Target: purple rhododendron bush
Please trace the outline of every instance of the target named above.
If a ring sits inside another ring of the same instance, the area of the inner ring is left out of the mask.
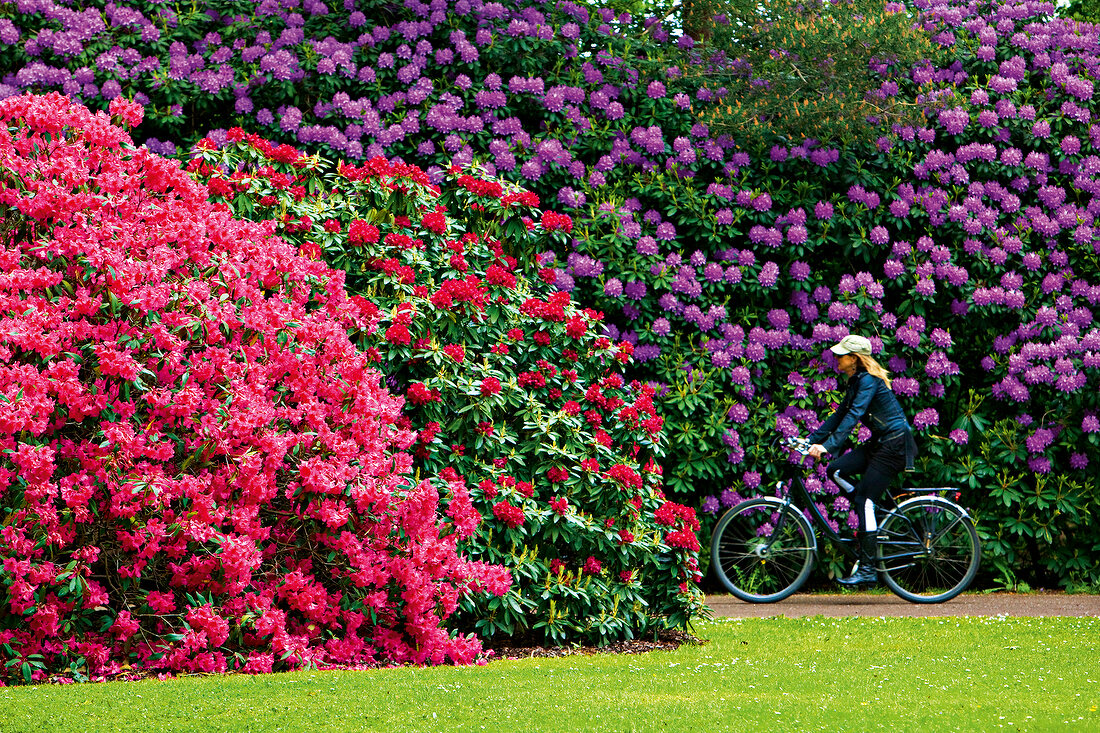
[[[1100,581],[1100,471],[1100,266],[1096,217],[1100,212],[1099,33],[1096,26],[1059,18],[1055,4],[1030,0],[918,0],[883,3],[884,11],[907,14],[935,50],[915,65],[876,58],[867,69],[879,82],[870,102],[914,110],[910,122],[879,123],[869,142],[846,144],[773,135],[761,148],[719,132],[725,109],[741,103],[719,80],[743,67],[712,39],[683,36],[676,15],[648,18],[575,2],[444,0],[395,4],[378,0],[208,0],[184,11],[138,3],[89,1],[79,11],[48,0],[19,0],[0,22],[0,95],[50,88],[103,108],[119,95],[147,103],[146,141],[155,151],[187,150],[208,132],[220,143],[234,125],[277,141],[359,162],[380,156],[417,165],[441,184],[452,166],[479,165],[538,194],[541,204],[572,217],[573,237],[553,239],[555,284],[581,305],[603,313],[607,337],[636,347],[625,377],[657,386],[654,403],[670,436],[662,462],[664,490],[679,503],[701,507],[704,524],[742,497],[770,490],[775,458],[762,448],[778,430],[807,433],[837,398],[840,385],[822,351],[849,331],[868,334],[889,368],[922,447],[915,484],[960,486],[980,525],[985,572],[1001,584],[1093,586]],[[810,485],[838,525],[853,523],[846,497],[820,472]]]
[[[436,187],[419,168],[375,158],[362,167],[332,163],[233,129],[221,148],[203,140],[189,166],[217,200],[257,218],[273,216],[284,239],[348,272],[348,287],[365,312],[378,315],[378,328],[352,334],[407,400],[402,425],[417,430],[416,469],[449,496],[471,498],[475,510],[454,514],[456,525],[467,528],[459,547],[471,558],[507,566],[516,581],[505,596],[466,596],[454,620],[459,629],[472,629],[483,637],[600,644],[685,625],[701,611],[695,511],[663,497],[659,463],[663,421],[657,413],[653,387],[623,379],[634,347],[603,337],[602,314],[578,307],[567,294],[552,287],[557,275],[531,255],[570,235],[570,217],[538,209],[538,197],[520,188],[456,167]]]
[[[269,225],[235,219],[175,163],[133,146],[125,129],[54,93],[0,101],[0,270],[0,657],[3,681],[96,678],[121,673],[263,671],[309,667],[476,661],[482,650],[477,637],[451,633],[446,620],[469,593],[505,593],[511,580],[506,569],[462,558],[455,543],[474,529],[462,516],[472,511],[467,493],[453,491],[444,517],[437,488],[410,475],[412,432],[401,418],[401,400],[388,393],[370,356],[350,342],[347,332],[376,330],[378,310],[361,308],[346,295],[342,273],[299,254]],[[141,107],[120,101],[110,106],[115,120],[132,126],[141,120]]]

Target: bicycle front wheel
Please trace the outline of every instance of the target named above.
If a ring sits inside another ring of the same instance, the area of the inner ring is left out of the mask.
[[[711,550],[712,564],[720,581],[734,595],[744,601],[758,603],[775,602],[786,598],[801,587],[811,572],[816,552],[816,544],[811,526],[798,509],[777,500],[762,497],[743,501],[732,508],[718,521],[713,534]]]
[[[980,546],[977,532],[971,519],[961,507],[941,497],[919,497],[902,502],[896,510],[887,515],[880,528],[878,542],[881,577],[888,587],[901,598],[914,603],[940,603],[955,597],[969,586],[977,572],[980,560]]]

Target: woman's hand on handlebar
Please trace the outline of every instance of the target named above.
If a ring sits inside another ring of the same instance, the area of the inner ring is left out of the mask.
[[[808,454],[810,456],[816,460],[820,460],[827,452],[823,445],[819,444],[814,444],[809,447]]]

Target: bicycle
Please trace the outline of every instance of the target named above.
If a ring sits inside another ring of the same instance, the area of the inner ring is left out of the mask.
[[[811,445],[805,439],[785,438],[778,442],[802,456],[798,461],[785,460],[788,475],[776,483],[777,497],[761,496],[741,501],[721,516],[714,530],[711,546],[712,564],[721,583],[735,596],[744,601],[758,603],[779,602],[797,591],[807,580],[813,568],[818,548],[814,525],[820,528],[824,536],[854,560],[857,555],[855,538],[841,537],[830,525],[807,491],[800,469]],[[939,494],[959,491],[951,487],[900,489],[901,501],[887,491],[875,510],[879,519],[877,565],[879,579],[898,596],[912,603],[938,603],[952,599],[968,587],[977,573],[981,553],[978,535],[969,513],[961,506]],[[809,506],[809,516],[793,503],[796,497]]]

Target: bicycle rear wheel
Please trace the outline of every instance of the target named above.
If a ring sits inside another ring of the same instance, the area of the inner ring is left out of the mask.
[[[913,498],[903,502],[884,519],[878,533],[878,544],[881,578],[895,594],[912,603],[940,603],[955,597],[969,586],[977,572],[980,560],[980,548],[978,536],[972,520],[960,506],[939,497],[929,496]]]
[[[762,603],[779,601],[794,593],[806,580],[812,569],[816,551],[816,544],[811,526],[799,510],[774,499],[756,498],[738,503],[720,519],[714,530],[711,548],[712,564],[720,581],[736,597],[747,602]]]

